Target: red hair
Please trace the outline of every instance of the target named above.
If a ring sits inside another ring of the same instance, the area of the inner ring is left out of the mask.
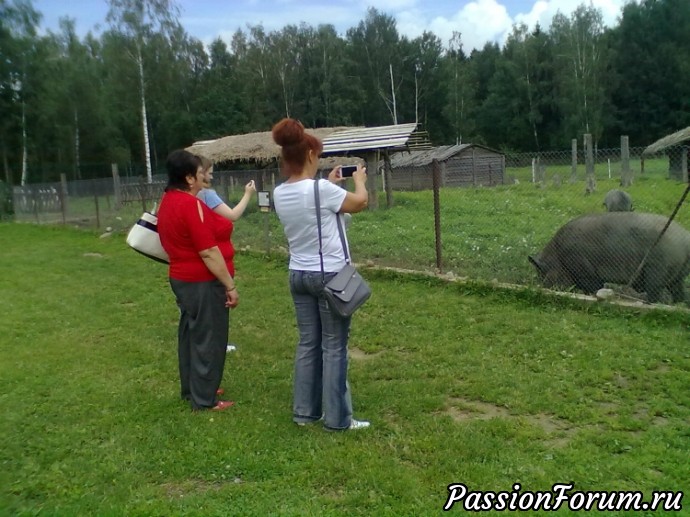
[[[290,176],[301,173],[307,160],[308,150],[314,152],[317,157],[321,154],[323,147],[321,140],[316,137],[305,132],[304,127],[301,122],[291,118],[284,118],[273,126],[272,131],[273,140],[282,148],[281,152],[282,160],[282,170],[285,175]]]

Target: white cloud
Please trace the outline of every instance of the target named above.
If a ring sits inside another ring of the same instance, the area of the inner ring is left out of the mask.
[[[626,2],[639,0],[532,0],[530,9],[523,12],[509,11],[511,0],[312,0],[298,0],[273,0],[275,6],[279,4],[284,7],[268,10],[264,2],[241,3],[234,12],[202,22],[189,16],[187,21],[190,26],[205,26],[211,29],[201,40],[208,44],[214,37],[221,36],[227,43],[236,29],[246,30],[246,20],[252,20],[251,25],[262,24],[267,31],[280,30],[286,25],[304,22],[313,27],[326,23],[333,24],[343,36],[348,28],[356,27],[365,17],[368,6],[395,18],[399,33],[410,38],[419,37],[426,29],[439,37],[443,45],[447,45],[454,31],[461,32],[463,49],[468,54],[474,49],[482,49],[486,42],[504,44],[514,24],[524,23],[532,30],[538,22],[545,31],[550,27],[553,16],[559,11],[568,16],[580,5],[585,3],[601,10],[606,26],[614,26],[618,21],[622,7]],[[294,8],[284,8],[291,2]]]
[[[460,32],[464,50],[467,54],[473,49],[481,49],[487,41],[502,41],[510,30],[513,22],[505,6],[494,0],[477,0],[467,4],[459,11],[450,18],[436,17],[429,24],[429,29],[440,38],[443,43],[447,44],[454,31]]]
[[[601,11],[604,24],[609,27],[616,25],[620,17],[621,11],[625,1],[623,0],[589,0],[588,4],[581,0],[537,0],[529,13],[519,14],[515,17],[515,23],[525,23],[528,27],[533,28],[537,22],[545,29],[550,28],[552,17],[560,11],[564,15],[568,16],[577,9],[577,7],[583,4],[592,6]]]

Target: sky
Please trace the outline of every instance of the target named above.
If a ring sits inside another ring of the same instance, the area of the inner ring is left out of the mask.
[[[569,16],[580,4],[592,5],[602,11],[604,22],[607,26],[616,25],[624,4],[635,0],[175,0],[181,11],[179,21],[187,32],[207,45],[218,37],[229,43],[232,35],[238,28],[246,31],[247,25],[262,25],[266,31],[279,30],[286,25],[304,23],[314,27],[323,24],[332,24],[341,35],[364,19],[369,6],[395,18],[399,34],[414,38],[422,34],[425,30],[433,32],[446,47],[454,31],[462,33],[463,50],[468,54],[473,49],[481,49],[486,42],[496,42],[502,45],[511,31],[513,24],[524,23],[532,30],[538,22],[542,28],[548,28],[553,15],[559,12]],[[66,16],[75,20],[77,33],[82,36],[91,31],[98,35],[106,26],[105,19],[108,8],[107,0],[33,0],[34,8],[43,14],[42,29],[59,32],[59,19]]]

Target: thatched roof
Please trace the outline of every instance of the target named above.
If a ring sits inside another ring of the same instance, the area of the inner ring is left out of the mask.
[[[684,129],[670,135],[665,136],[647,147],[643,152],[643,154],[653,154],[661,151],[669,147],[677,145],[685,141],[690,139],[690,126]]]
[[[217,164],[227,162],[254,162],[260,165],[265,165],[277,161],[280,155],[280,147],[274,142],[270,131],[228,136],[217,139],[196,142],[185,150],[205,156]],[[322,140],[335,132],[351,128],[343,127],[332,127],[330,128],[307,129],[306,131]],[[353,161],[341,158],[337,160],[331,159],[322,159],[322,166],[332,165]]]

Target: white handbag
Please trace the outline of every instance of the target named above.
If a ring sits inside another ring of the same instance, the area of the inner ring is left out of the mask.
[[[157,227],[157,216],[149,212],[144,212],[137,222],[133,226],[129,232],[126,241],[128,245],[138,252],[156,261],[163,263],[169,263],[169,259],[168,255],[162,246],[160,240]]]

